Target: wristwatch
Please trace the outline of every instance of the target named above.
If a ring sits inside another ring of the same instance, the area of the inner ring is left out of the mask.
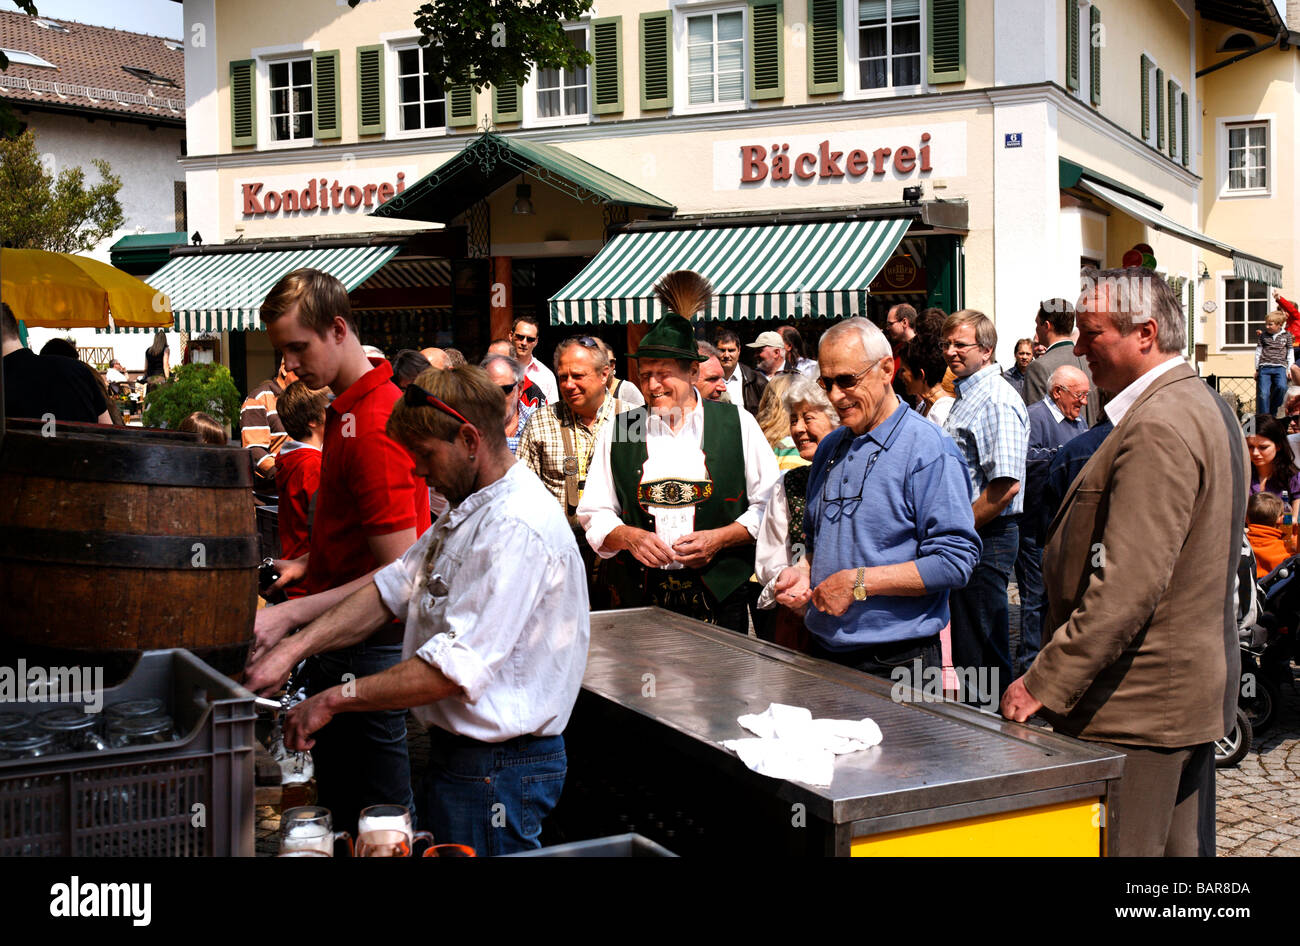
[[[865,567],[860,567],[857,571],[856,579],[852,591],[854,600],[859,601],[865,600],[868,596],[864,581],[865,571]]]

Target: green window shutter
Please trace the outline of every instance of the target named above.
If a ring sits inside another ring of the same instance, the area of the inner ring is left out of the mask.
[[[1144,53],[1140,60],[1140,71],[1141,129],[1143,141],[1149,139],[1150,129],[1149,74],[1153,63]]]
[[[1165,146],[1165,129],[1164,125],[1165,117],[1164,76],[1164,69],[1157,69],[1155,86],[1156,98],[1156,115],[1155,120],[1156,144],[1157,150],[1163,150]]]
[[[385,128],[384,113],[384,77],[383,73],[384,47],[380,45],[358,47],[357,59],[358,135],[382,134]]]
[[[622,16],[616,16],[592,20],[592,47],[594,62],[592,68],[592,97],[594,114],[614,114],[623,112],[622,59]]]
[[[446,90],[447,100],[447,121],[448,127],[453,128],[476,127],[477,123],[477,94],[472,86],[451,86]]]
[[[1065,0],[1066,44],[1066,84],[1069,89],[1077,91],[1080,85],[1080,45],[1078,5],[1076,0]]]
[[[317,139],[337,138],[341,136],[339,72],[340,54],[338,50],[313,53],[313,90],[314,134]]]
[[[492,92],[493,124],[522,121],[522,87],[514,85],[507,88],[501,89],[494,86]]]
[[[966,33],[965,26],[966,0],[928,0],[928,58],[927,75],[929,84],[939,84],[961,82],[966,80],[965,43]]]
[[[751,0],[749,21],[750,72],[749,81],[749,97],[754,100],[780,98],[784,96],[783,51],[784,21],[782,0]]]
[[[230,76],[232,137],[231,146],[255,146],[257,142],[255,83],[256,65],[254,59],[230,62]]]
[[[825,94],[842,92],[844,88],[843,65],[843,46],[842,0],[808,0],[807,61],[809,94]]]
[[[1099,40],[1100,34],[1101,15],[1097,6],[1093,4],[1090,8],[1090,24],[1088,40],[1090,52],[1090,100],[1092,105],[1101,106],[1101,45]]]
[[[1187,93],[1183,92],[1181,96],[1182,134],[1182,147],[1181,162],[1184,167],[1190,167],[1190,158],[1189,143],[1190,139],[1189,126],[1189,99]]]
[[[1177,98],[1176,83],[1171,79],[1168,83],[1168,152],[1171,158],[1175,156],[1177,147],[1177,111],[1175,105]]]
[[[640,106],[642,111],[671,108],[673,99],[672,90],[672,54],[673,50],[672,15],[671,10],[651,13],[643,13],[639,15],[641,96]]]

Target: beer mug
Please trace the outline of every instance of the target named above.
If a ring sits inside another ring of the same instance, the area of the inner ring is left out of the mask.
[[[476,857],[475,849],[466,845],[451,843],[433,844],[424,852],[423,857]]]
[[[357,857],[411,857],[413,837],[398,829],[379,829],[359,833],[355,849]],[[416,837],[425,837],[431,842],[433,837],[427,832],[417,832]]]
[[[357,856],[409,856],[416,841],[423,840],[432,845],[434,841],[432,834],[426,831],[414,832],[411,811],[404,805],[382,804],[367,807],[361,811],[358,820],[358,846],[362,837],[368,834],[387,831],[397,831],[403,834],[405,838],[406,853],[376,854],[362,854],[359,849]]]
[[[320,806],[300,806],[283,811],[281,822],[281,855],[297,851],[315,851],[324,856],[333,856],[335,842],[342,839],[347,842],[350,855],[354,853],[351,836],[346,831],[334,832],[332,826],[332,816],[329,810]]]

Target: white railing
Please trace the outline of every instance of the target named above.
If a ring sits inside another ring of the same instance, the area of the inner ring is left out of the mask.
[[[0,75],[0,88],[21,89],[34,92],[52,92],[64,98],[75,96],[85,97],[93,101],[101,101],[106,100],[126,104],[135,104],[168,109],[174,112],[183,112],[185,105],[184,101],[147,94],[126,92],[116,90],[86,86],[78,84]]]

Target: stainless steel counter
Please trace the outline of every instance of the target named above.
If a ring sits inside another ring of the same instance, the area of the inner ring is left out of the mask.
[[[784,799],[805,804],[809,813],[856,836],[1106,794],[1106,782],[1122,775],[1122,755],[1034,727],[1017,724],[954,703],[894,702],[889,682],[655,608],[593,613],[590,655],[584,681],[588,706],[593,697],[659,724],[664,739],[690,754]],[[837,757],[833,782],[828,788],[772,779],[748,771],[720,741],[752,735],[737,725],[738,715],[762,712],[773,702],[808,707],[815,718],[874,719],[884,734],[880,747]]]

